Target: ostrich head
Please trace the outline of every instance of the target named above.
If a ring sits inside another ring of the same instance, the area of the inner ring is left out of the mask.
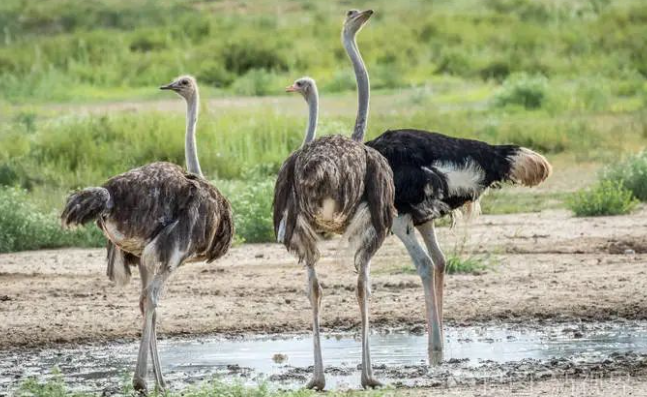
[[[352,37],[356,35],[366,23],[370,18],[373,14],[373,10],[369,10],[361,11],[353,9],[347,12],[345,21],[343,27],[343,33],[345,36]]]
[[[310,101],[314,95],[317,95],[317,88],[314,79],[307,77],[303,77],[298,79],[290,86],[286,87],[286,92],[298,92],[304,97],[306,101]]]
[[[175,92],[179,95],[188,100],[193,97],[198,92],[197,83],[194,77],[188,75],[184,75],[177,78],[172,82],[166,85],[160,87],[161,90],[171,90]]]

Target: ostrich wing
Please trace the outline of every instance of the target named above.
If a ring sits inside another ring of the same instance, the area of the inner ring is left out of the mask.
[[[393,174],[387,160],[378,152],[370,147],[366,147],[367,159],[367,164],[365,178],[365,194],[371,214],[371,218],[374,228],[378,233],[387,232],[391,228],[396,211],[394,207],[394,198],[395,190],[393,182]]]
[[[279,239],[279,230],[281,227],[281,222],[283,222],[282,241],[290,241],[291,236],[294,228],[295,216],[296,211],[289,211],[290,207],[297,205],[294,192],[295,186],[294,175],[295,163],[301,150],[297,150],[290,155],[283,164],[278,174],[275,186],[273,205],[273,220],[275,236]]]

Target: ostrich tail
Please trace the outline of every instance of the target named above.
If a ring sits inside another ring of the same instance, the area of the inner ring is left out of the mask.
[[[530,187],[538,185],[546,180],[552,174],[552,167],[545,157],[538,153],[526,148],[521,147],[508,157],[510,164],[510,170],[507,178],[512,182]]]
[[[109,279],[119,286],[123,286],[128,284],[131,278],[130,266],[138,264],[138,258],[133,255],[124,252],[112,243],[109,240],[107,247],[107,275]]]
[[[373,226],[381,239],[385,238],[391,228],[396,211],[394,205],[394,199],[395,191],[392,171],[386,159],[376,151],[367,147],[367,167],[365,177],[365,194]]]
[[[71,195],[68,199],[64,209],[61,215],[61,222],[64,227],[71,227],[85,224],[96,219],[102,213],[110,209],[112,205],[112,201],[108,190],[102,187],[93,187],[82,190]]]

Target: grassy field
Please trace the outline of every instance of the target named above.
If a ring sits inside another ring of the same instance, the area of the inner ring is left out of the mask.
[[[48,2],[7,0],[0,3],[0,26],[4,27],[0,44],[0,185],[10,199],[0,215],[0,231],[6,242],[19,240],[11,229],[29,235],[31,225],[47,224],[47,236],[67,193],[83,186],[96,185],[113,175],[158,159],[183,164],[184,113],[180,100],[155,88],[181,73],[196,74],[203,91],[198,137],[203,171],[231,198],[241,241],[270,241],[269,212],[274,175],[284,159],[302,140],[306,109],[301,99],[281,94],[282,88],[304,74],[317,78],[322,96],[321,135],[350,131],[356,107],[352,71],[339,42],[340,25],[348,4],[341,1],[323,2],[254,0],[246,3],[193,1],[60,0]],[[380,0],[354,2],[353,7],[373,7],[377,12],[358,40],[369,70],[373,95],[368,137],[375,137],[388,128],[414,127],[499,143],[516,143],[540,151],[564,168],[584,164],[608,164],[642,149],[647,141],[647,6],[639,0],[579,0],[566,3],[552,0],[434,1],[393,2]],[[483,206],[486,212],[501,213],[563,207],[564,191],[520,192],[504,190],[487,196]],[[22,245],[7,242],[0,251],[57,246],[101,244],[101,237],[93,232],[79,231]]]
[[[253,387],[228,384],[215,380],[197,386],[186,389],[181,392],[151,393],[152,396],[159,396],[172,397],[176,396],[193,397],[313,397],[321,394],[318,392],[309,390],[281,391],[274,390],[264,385]],[[23,382],[17,394],[18,397],[62,397],[66,396],[81,397],[88,397],[94,395],[90,393],[73,393],[67,389],[62,378],[55,378],[47,382],[41,383],[33,379]],[[327,391],[326,395],[332,397],[351,397],[355,396],[376,397],[388,397],[400,394],[391,389],[363,392],[355,391]],[[136,395],[129,382],[125,381],[122,396]]]

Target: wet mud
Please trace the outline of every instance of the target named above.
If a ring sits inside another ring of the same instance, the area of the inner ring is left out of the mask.
[[[445,336],[445,354],[442,364],[429,365],[426,355],[426,336],[399,330],[376,333],[370,337],[376,376],[393,387],[456,387],[569,378],[614,377],[637,377],[647,374],[647,322],[622,321],[593,324],[555,324],[531,327],[516,325],[501,326],[487,325],[447,328]],[[171,338],[160,343],[164,372],[173,389],[179,389],[214,378],[253,385],[264,382],[275,388],[294,389],[302,387],[312,372],[312,343],[308,334],[235,337]],[[105,394],[118,393],[128,381],[136,359],[137,342],[60,346],[54,349],[15,349],[0,353],[0,393],[10,393],[28,376],[44,381],[52,376],[52,369],[56,368],[72,390],[87,391]],[[360,345],[357,335],[350,333],[336,333],[325,336],[322,345],[326,367],[327,388],[332,389],[355,389],[359,387]]]

